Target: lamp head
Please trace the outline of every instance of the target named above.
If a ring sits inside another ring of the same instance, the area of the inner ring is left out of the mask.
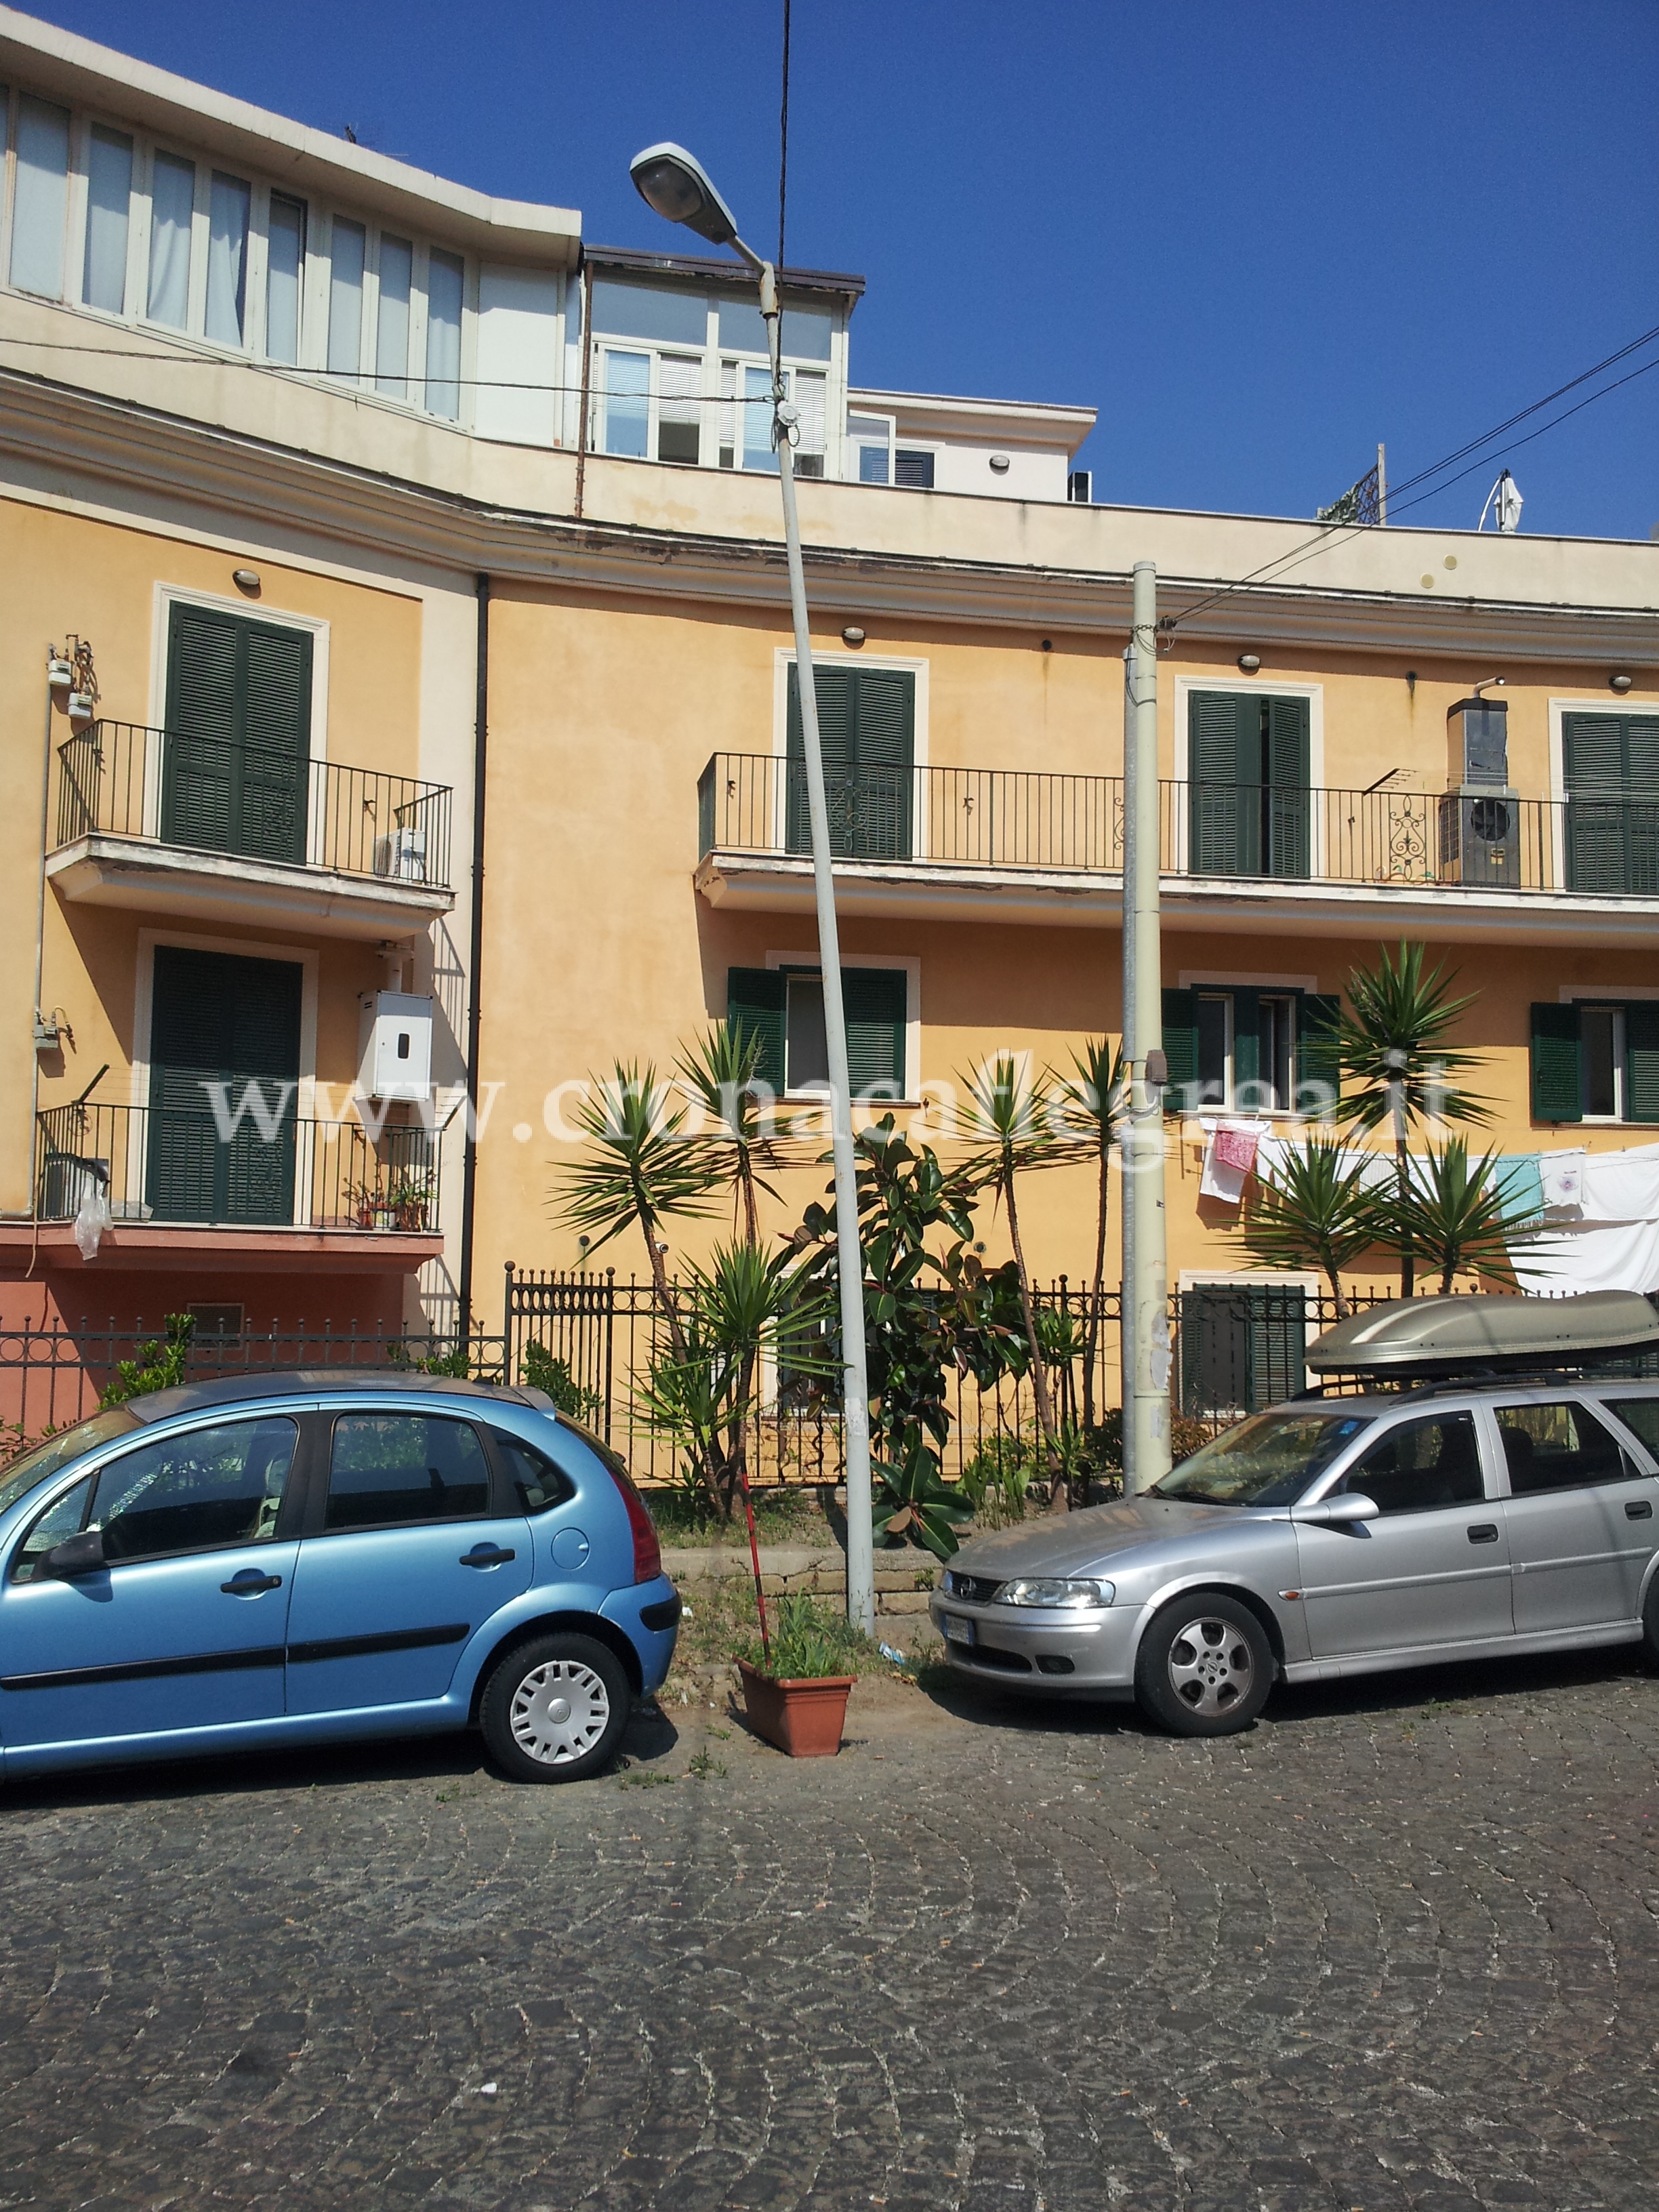
[[[684,225],[716,246],[732,244],[738,239],[734,218],[708,174],[692,155],[670,141],[644,149],[630,163],[630,174],[637,190],[653,211],[671,222]]]

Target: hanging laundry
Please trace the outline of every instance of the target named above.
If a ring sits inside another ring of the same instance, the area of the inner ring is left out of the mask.
[[[1545,1153],[1540,1156],[1539,1166],[1544,1207],[1553,1210],[1581,1207],[1583,1197],[1583,1173],[1587,1153],[1583,1146]]]
[[[1607,1152],[1590,1152],[1585,1157],[1582,1172],[1582,1218],[1587,1222],[1627,1222],[1659,1220],[1659,1146],[1649,1145]]]
[[[1241,1205],[1244,1179],[1256,1166],[1259,1151],[1270,1134],[1265,1125],[1216,1121],[1208,1124],[1208,1136],[1199,1193],[1232,1206]]]
[[[1610,1289],[1659,1291],[1659,1221],[1612,1224],[1563,1224],[1547,1235],[1511,1250],[1511,1263],[1522,1289],[1529,1295],[1553,1297]]]
[[[1216,1133],[1213,1148],[1217,1163],[1248,1173],[1253,1170],[1261,1133],[1258,1129],[1224,1125]]]
[[[1507,1218],[1511,1220],[1528,1220],[1542,1212],[1544,1205],[1539,1156],[1502,1156],[1494,1163],[1493,1189],[1504,1204]]]

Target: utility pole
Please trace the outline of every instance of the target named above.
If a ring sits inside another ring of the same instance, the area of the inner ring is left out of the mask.
[[[1133,578],[1133,635],[1127,662],[1123,898],[1123,1060],[1130,1105],[1122,1150],[1124,1267],[1121,1310],[1125,1494],[1146,1490],[1170,1467],[1169,1402],[1170,1354],[1168,1310],[1163,1093],[1167,1079],[1161,1018],[1160,830],[1156,662],[1156,570],[1151,562],[1138,562]]]

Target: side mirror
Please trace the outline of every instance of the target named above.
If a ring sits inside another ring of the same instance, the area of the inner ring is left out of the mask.
[[[1342,1527],[1371,1521],[1380,1516],[1380,1508],[1371,1498],[1358,1492],[1343,1492],[1305,1507],[1293,1508],[1292,1519],[1310,1525]]]
[[[40,1564],[46,1575],[69,1578],[98,1571],[106,1565],[103,1535],[100,1530],[90,1529],[72,1536],[48,1551]]]

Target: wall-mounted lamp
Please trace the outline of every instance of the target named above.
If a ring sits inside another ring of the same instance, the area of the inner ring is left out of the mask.
[[[1616,694],[1622,696],[1629,692],[1632,687],[1632,678],[1628,673],[1620,672],[1610,675],[1608,679],[1609,688]]]
[[[866,641],[866,633],[863,629],[855,625],[849,625],[845,627],[841,634],[843,642],[850,648],[855,650],[862,647]]]
[[[992,471],[1000,475],[1006,474],[1010,469],[1011,462],[1008,455],[1001,453],[993,453],[988,458],[988,465]]]
[[[261,580],[258,571],[247,568],[239,568],[233,572],[232,580],[238,588],[246,592],[256,593],[260,590]]]
[[[1261,664],[1260,656],[1254,653],[1246,653],[1238,656],[1237,664],[1240,671],[1246,675],[1253,675],[1259,672]]]
[[[1503,688],[1506,683],[1506,678],[1500,674],[1474,684],[1471,688],[1471,696],[1478,699],[1481,696],[1485,690],[1490,688]]]

